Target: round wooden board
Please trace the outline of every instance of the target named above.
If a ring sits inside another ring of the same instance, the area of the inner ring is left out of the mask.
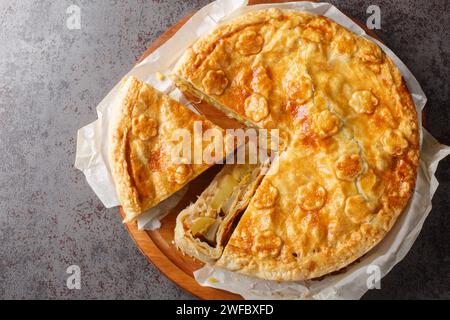
[[[197,197],[209,184],[215,175],[220,171],[220,167],[213,167],[189,184],[189,190],[179,203],[162,221],[162,226],[159,230],[153,231],[139,231],[136,223],[125,224],[128,231],[140,250],[148,260],[158,268],[162,273],[179,286],[196,297],[203,299],[220,300],[235,300],[242,299],[241,296],[221,290],[200,286],[194,279],[193,272],[204,266],[200,262],[182,254],[173,244],[174,230],[177,215],[182,210],[190,203],[195,201]],[[228,118],[220,111],[204,103],[196,104],[196,106],[208,119],[224,128],[235,128],[243,126],[236,121]],[[178,22],[153,42],[138,61],[139,63],[168,40],[183,26],[192,15],[189,15]],[[354,21],[366,30],[367,33],[380,40],[375,34],[358,21]],[[249,0],[250,4],[285,2],[289,1],[253,1]],[[120,207],[120,213],[123,219],[125,216],[123,210]]]

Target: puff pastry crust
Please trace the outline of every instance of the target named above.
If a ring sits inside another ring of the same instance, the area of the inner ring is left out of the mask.
[[[201,123],[203,130],[214,129],[226,139],[224,130],[216,126],[203,117],[196,114],[184,106],[160,92],[151,86],[142,82],[135,78],[130,77],[123,80],[120,91],[120,97],[114,111],[111,129],[110,158],[110,164],[118,195],[122,206],[126,214],[125,222],[131,222],[140,214],[153,207],[177,191],[212,165],[205,162],[196,163],[192,161],[174,161],[174,151],[179,149],[179,141],[174,140],[173,131],[183,129],[194,137],[194,122]],[[208,144],[201,144],[205,149]]]
[[[385,236],[407,204],[414,190],[419,156],[419,137],[416,111],[409,93],[398,69],[376,44],[356,35],[327,18],[297,11],[269,9],[249,13],[217,28],[210,34],[198,40],[184,55],[175,67],[179,85],[247,124],[262,128],[278,128],[290,136],[289,143],[270,170],[274,172],[265,177],[238,224],[216,265],[245,274],[271,280],[304,280],[322,276],[345,267],[370,250]]]

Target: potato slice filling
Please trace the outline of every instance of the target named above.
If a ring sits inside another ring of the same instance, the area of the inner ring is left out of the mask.
[[[187,223],[192,236],[200,241],[208,243],[210,246],[215,247],[219,241],[218,236],[218,232],[221,225],[228,216],[233,213],[245,209],[240,207],[247,196],[250,197],[249,192],[258,179],[260,172],[260,165],[227,165],[216,177],[195,203],[196,211],[194,215],[187,220]]]

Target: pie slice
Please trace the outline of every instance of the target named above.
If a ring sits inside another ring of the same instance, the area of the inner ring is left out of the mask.
[[[175,243],[182,251],[199,260],[208,263],[214,263],[221,256],[223,249],[227,242],[240,216],[247,206],[255,191],[263,177],[265,165],[255,164],[230,164],[225,166],[201,195],[196,202],[181,212],[178,216],[175,231]]]
[[[220,137],[219,141],[227,141],[222,145],[229,147],[228,138],[223,130],[201,116],[197,115],[186,107],[146,84],[133,77],[123,79],[119,101],[114,109],[111,131],[110,158],[110,164],[118,195],[122,206],[126,214],[125,222],[131,222],[140,214],[153,207],[170,196],[226,155],[225,147],[221,149],[223,155],[206,152],[213,142],[202,141],[203,133],[210,129]],[[200,161],[195,160],[194,144],[198,143],[200,137],[201,156]],[[202,156],[211,154],[209,160]]]
[[[182,57],[175,67],[177,82],[182,90],[188,91],[250,126],[280,130],[280,138],[285,146],[256,191],[216,265],[252,276],[273,280],[303,280],[318,277],[343,268],[367,252],[383,239],[407,204],[414,190],[419,156],[419,136],[416,110],[399,71],[390,59],[375,43],[354,34],[328,18],[297,11],[270,9],[251,12],[219,27],[211,33],[198,40]]]

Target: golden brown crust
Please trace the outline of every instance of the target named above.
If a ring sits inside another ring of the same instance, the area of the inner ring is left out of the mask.
[[[341,269],[370,250],[385,236],[407,204],[414,190],[419,156],[419,137],[416,110],[398,69],[377,45],[350,32],[327,18],[296,11],[269,9],[250,13],[218,28],[194,44],[181,59],[175,69],[177,76],[213,101],[239,118],[259,127],[281,129],[292,137],[287,149],[273,168],[278,170],[264,179],[234,232],[217,266],[250,275],[272,280],[300,280],[314,278]]]
[[[179,103],[166,96],[149,85],[142,82],[135,78],[131,77],[123,81],[117,105],[115,106],[111,130],[111,136],[110,163],[119,199],[126,213],[126,222],[132,221],[140,214],[156,205],[177,191],[209,167],[211,166],[203,161],[196,165],[192,160],[181,162],[171,156],[180,145],[178,141],[174,141],[175,130],[186,130],[193,138],[194,122],[201,123],[203,130],[214,129],[224,136],[224,130],[214,125],[203,117],[197,115]],[[207,144],[203,144],[204,149]]]

